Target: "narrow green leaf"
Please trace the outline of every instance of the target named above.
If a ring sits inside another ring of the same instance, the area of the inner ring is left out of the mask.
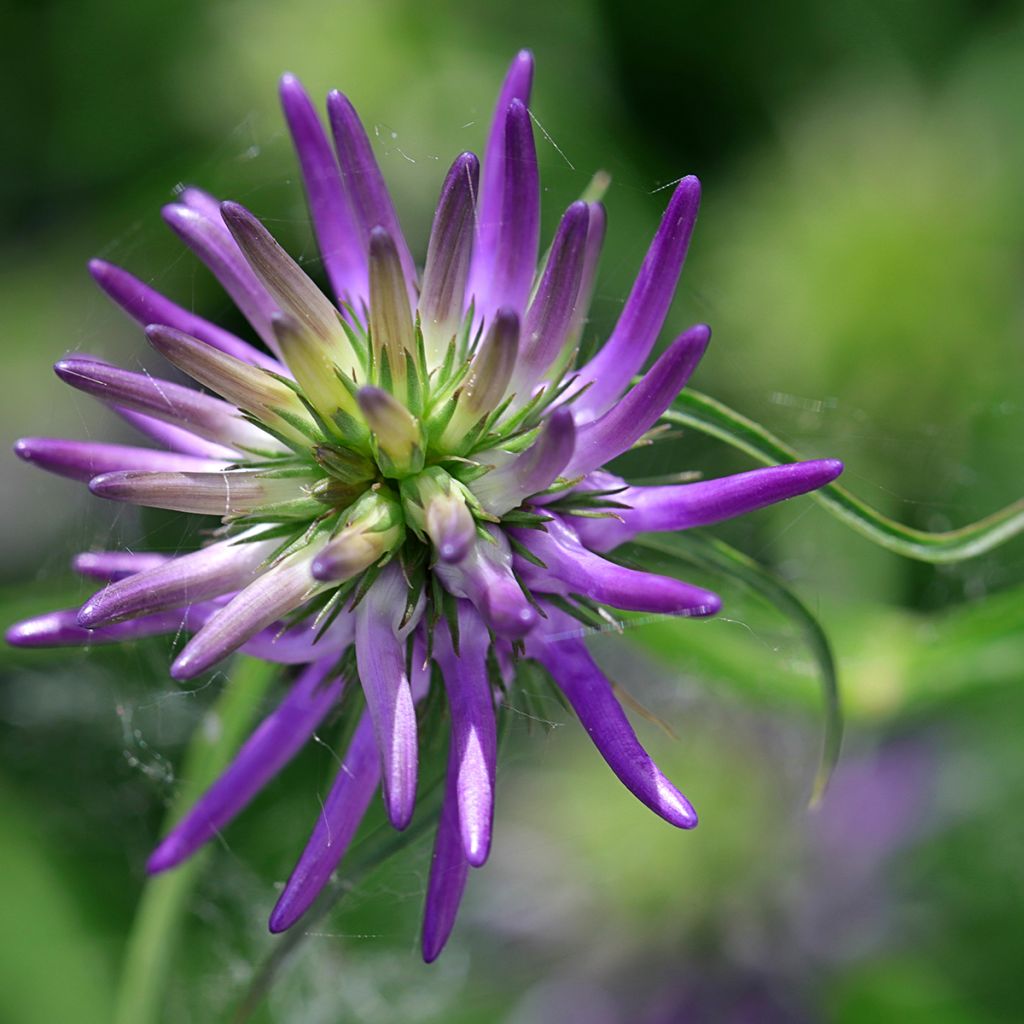
[[[1024,531],[1024,498],[974,523],[950,531],[928,532],[903,525],[872,508],[841,485],[832,483],[812,493],[811,497],[850,527],[881,546],[903,556],[931,563],[957,562],[983,554]],[[704,394],[688,389],[682,393],[663,418],[668,422],[692,428],[730,444],[767,465],[790,463],[801,458],[796,452],[760,425]]]

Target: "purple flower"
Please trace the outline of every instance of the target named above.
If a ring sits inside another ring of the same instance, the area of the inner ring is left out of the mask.
[[[609,608],[702,617],[720,609],[717,595],[677,579],[639,572],[606,556],[638,533],[709,524],[807,492],[834,479],[843,467],[831,460],[792,464],[712,481],[661,487],[632,486],[601,468],[645,438],[686,383],[710,341],[703,324],[683,332],[635,382],[652,352],[684,262],[698,210],[700,183],[688,176],[677,185],[618,322],[594,359],[575,365],[605,228],[604,208],[591,199],[568,206],[540,268],[540,190],[529,102],[534,60],[525,50],[514,59],[499,97],[482,165],[471,152],[457,156],[442,186],[421,275],[404,237],[366,134],[348,99],[335,91],[326,101],[330,137],[299,81],[287,74],[279,86],[330,288],[326,295],[245,207],[186,188],[163,218],[217,278],[250,323],[257,343],[239,338],[160,295],[122,269],[97,260],[89,268],[100,286],[144,327],[151,346],[206,391],[130,372],[89,357],[66,358],[55,369],[65,382],[111,406],[160,449],[29,437],[15,446],[22,459],[80,481],[107,500],[217,516],[222,524],[206,547],[180,557],[95,551],[78,556],[76,568],[105,585],[79,609],[59,611],[13,626],[7,639],[18,646],[88,645],[182,630],[192,635],[169,669],[181,681],[205,672],[237,649],[280,663],[305,665],[279,706],[252,735],[224,775],[160,844],[148,863],[154,873],[177,865],[233,818],[289,759],[352,687],[360,687],[364,709],[321,817],[269,921],[276,932],[300,919],[343,858],[378,785],[393,826],[405,829],[414,813],[417,787],[417,706],[429,689],[433,661],[444,681],[451,727],[448,775],[427,895],[422,951],[432,961],[447,941],[470,869],[484,864],[491,844],[496,752],[495,712],[524,658],[542,666],[570,704],[611,769],[638,798],[673,826],[693,828],[697,814],[646,755],[603,673],[587,652],[580,623]]]

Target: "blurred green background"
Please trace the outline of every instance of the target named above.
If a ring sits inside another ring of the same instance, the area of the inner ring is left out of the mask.
[[[844,458],[847,485],[880,510],[924,530],[964,524],[1024,494],[1024,8],[1005,0],[721,0],[713,5],[652,0],[521,0],[514,4],[372,0],[161,4],[63,0],[6,10],[0,302],[4,367],[3,433],[122,439],[123,426],[50,375],[47,365],[74,349],[157,370],[140,332],[91,285],[84,261],[101,254],[224,323],[241,325],[210,277],[163,229],[157,210],[186,182],[244,201],[318,272],[299,181],[276,103],[275,78],[290,69],[317,95],[343,88],[364,116],[414,249],[422,257],[433,203],[448,161],[464,147],[479,150],[505,64],[522,45],[537,53],[535,100],[547,231],[598,167],[612,173],[609,236],[588,335],[600,339],[614,322],[675,178],[697,172],[706,186],[702,216],[666,334],[702,319],[716,337],[693,383],[768,426],[807,455]],[[701,828],[684,836],[665,826],[626,795],[559,707],[541,724],[515,709],[500,777],[495,856],[473,878],[450,948],[431,969],[418,961],[417,938],[429,842],[389,863],[306,937],[254,1018],[264,1022],[581,1022],[1008,1022],[1021,1020],[1024,756],[1024,541],[958,566],[924,566],[875,549],[805,498],[723,527],[719,534],[782,574],[821,618],[836,647],[850,725],[843,762],[822,809],[805,811],[821,735],[814,667],[793,626],[766,604],[726,584],[727,610],[714,622],[646,623],[593,645],[616,679],[679,734],[676,740],[638,718],[641,736],[702,813]],[[169,638],[114,651],[1,653],[0,900],[0,1024],[109,1022],[126,938],[144,882],[142,865],[178,790],[187,738],[224,683],[223,674],[190,690],[168,680]],[[318,811],[338,737],[327,730],[216,844],[189,902],[159,1016],[165,1023],[227,1021],[273,944],[263,923]],[[93,546],[182,544],[181,519],[104,505],[70,482],[35,474],[6,452],[2,459],[2,624],[88,595],[67,571],[71,554]],[[750,466],[721,445],[688,434],[629,457],[638,476],[692,468],[713,476]]]

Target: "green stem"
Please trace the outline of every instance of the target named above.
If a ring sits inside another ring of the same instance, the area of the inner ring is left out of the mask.
[[[854,530],[883,547],[903,556],[931,563],[950,563],[977,556],[1024,532],[1024,498],[974,523],[949,531],[927,532],[903,525],[874,509],[840,485],[829,484],[812,493],[811,497]],[[765,464],[772,465],[798,461],[800,455],[760,425],[704,394],[687,389],[677,399],[673,408],[662,416],[668,422],[689,427],[728,443]]]
[[[178,868],[150,879],[145,885],[126,947],[113,1024],[156,1024],[190,897],[206,860],[205,850]],[[198,725],[186,753],[179,788],[168,816],[168,824],[175,823],[225,768],[252,727],[268,687],[279,671],[277,667],[255,659],[237,658],[233,664],[229,683]]]

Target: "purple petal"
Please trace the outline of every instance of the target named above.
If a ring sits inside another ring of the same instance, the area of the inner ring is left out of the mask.
[[[477,210],[478,236],[471,267],[467,299],[473,295],[482,296],[488,293],[495,256],[499,248],[505,200],[506,174],[505,158],[507,117],[510,104],[516,99],[528,108],[534,68],[533,55],[525,49],[517,54],[507,73],[495,107],[483,162],[479,202]],[[491,310],[502,304],[496,301]],[[476,314],[481,313],[479,300]],[[523,307],[517,307],[517,312],[522,313]]]
[[[682,389],[696,367],[710,340],[710,330],[704,325],[696,325],[675,340],[637,384],[607,412],[597,420],[583,423],[577,430],[575,452],[563,474],[569,477],[583,475],[601,466],[629,449],[653,426]],[[574,407],[578,423],[582,414]]]
[[[495,543],[478,540],[464,559],[456,565],[439,561],[432,569],[443,582],[446,589],[455,596],[465,598],[472,602],[489,628],[500,636],[515,639],[523,637],[536,625],[538,614],[523,592],[512,571],[512,555],[507,541],[501,531],[487,528]]]
[[[335,156],[313,105],[298,79],[287,73],[280,81],[280,99],[300,164],[313,226],[329,280],[339,302],[346,301],[358,308],[360,301],[366,299],[368,294],[366,252],[360,241],[354,216],[346,198]]]
[[[406,671],[405,640],[399,636],[399,624],[405,610],[406,586],[400,570],[393,562],[379,576],[355,610],[357,664],[368,710],[372,718],[381,760],[384,798],[390,821],[398,829],[404,829],[411,820],[415,803],[418,765],[416,719],[409,678]]]
[[[364,253],[368,250],[370,233],[375,227],[384,227],[395,242],[408,290],[410,307],[415,308],[417,273],[388,191],[362,123],[349,100],[341,92],[333,91],[327,97],[327,110],[341,173],[342,183],[361,233]]]
[[[258,577],[223,607],[219,609],[192,639],[171,666],[171,677],[184,681],[203,673],[265,628],[297,608],[324,588],[313,581],[309,571],[314,551],[302,550],[278,563]]]
[[[337,348],[341,365],[347,366],[356,360],[339,322],[338,310],[256,217],[242,205],[234,202],[223,202],[220,208],[221,216],[248,264],[270,296],[278,310],[291,317],[323,343]],[[271,317],[271,329],[277,316],[276,311]]]
[[[131,409],[114,406],[113,411],[142,434],[169,449],[177,452],[220,461],[237,462],[238,452],[226,447],[208,441],[187,430]]]
[[[125,407],[170,423],[219,444],[269,453],[280,453],[288,450],[262,430],[244,420],[235,408],[225,402],[189,388],[145,374],[135,373],[95,360],[68,358],[57,363],[54,368],[58,376],[68,384],[110,405]]]
[[[278,308],[268,291],[258,279],[245,259],[221,218],[208,217],[193,208],[180,203],[164,206],[162,213],[165,221],[207,266],[264,342],[273,351],[277,352],[277,343],[272,327],[272,319]]]
[[[555,580],[565,584],[564,592],[582,594],[602,603],[626,610],[693,616],[705,616],[717,613],[721,606],[720,598],[713,593],[673,578],[630,569],[610,562],[585,548],[571,528],[555,516],[545,526],[546,530],[512,530],[512,534],[546,565],[543,571],[526,562],[520,567],[522,575],[536,590],[550,590]]]
[[[527,652],[545,666],[570,703],[601,755],[626,787],[642,802],[672,825],[687,830],[697,825],[697,815],[689,802],[663,775],[640,744],[614,693],[612,685],[593,660],[582,642],[571,635],[577,628],[576,621],[552,611],[551,622],[553,627],[564,631],[562,635],[551,633],[546,637],[531,638]]]
[[[48,438],[23,438],[16,442],[13,450],[20,458],[50,472],[79,481],[87,481],[96,475],[115,471],[132,470],[179,472],[194,472],[213,471],[224,468],[225,463],[177,453],[112,444]]]
[[[380,756],[377,749],[371,717],[365,712],[361,717],[310,838],[270,916],[269,931],[279,933],[291,927],[309,908],[345,855],[374,795],[380,779]]]
[[[440,639],[437,656],[442,672],[449,703],[460,828],[465,858],[472,867],[480,867],[486,861],[491,843],[497,746],[494,701],[486,662],[489,640],[485,627],[470,605],[462,601],[459,607],[459,652],[457,657],[447,633]]]
[[[536,441],[525,451],[506,459],[498,467],[472,483],[470,487],[485,509],[492,514],[501,515],[522,503],[525,499],[550,487],[565,468],[574,451],[576,431],[572,414],[567,408],[560,408],[548,416]],[[477,457],[486,464],[489,453],[483,453]],[[499,456],[505,453],[494,453]]]
[[[607,217],[604,207],[599,203],[589,203],[588,207],[589,219],[580,285],[575,307],[567,334],[566,348],[572,349],[578,346],[581,340],[594,291],[601,251],[606,231]]]
[[[433,851],[425,904],[422,937],[422,951],[425,962],[431,963],[440,955],[453,929],[468,875],[469,864],[464,853],[459,817],[458,768],[456,745],[453,739],[450,745],[444,798]]]
[[[255,578],[266,558],[272,554],[279,542],[270,540],[248,543],[222,541],[192,553],[168,560],[145,571],[138,571],[98,592],[81,608],[78,622],[89,629],[108,625],[123,619],[214,598],[246,586]]]
[[[152,874],[174,867],[192,854],[229,823],[284,766],[305,743],[341,695],[344,683],[338,678],[329,678],[337,659],[332,656],[313,665],[300,676],[274,712],[251,734],[226,770],[158,846],[147,862],[147,871]]]
[[[305,664],[331,653],[339,653],[352,644],[354,637],[354,616],[344,611],[325,631],[314,617],[291,626],[276,623],[256,634],[239,649],[243,652],[253,657],[281,664]]]
[[[118,551],[91,551],[78,554],[73,560],[72,565],[74,571],[88,578],[111,582],[119,581],[135,574],[157,568],[171,560],[172,556],[158,553]]]
[[[186,632],[198,627],[207,612],[205,606],[193,606],[189,608],[148,616],[98,629],[87,629],[78,624],[78,608],[50,612],[14,624],[6,631],[6,642],[12,646],[28,648],[73,647],[120,643],[131,640],[170,633]]]
[[[486,233],[483,210],[480,216],[480,237],[474,252],[469,295],[474,301],[477,318],[487,322],[498,308],[507,307],[522,315],[526,309],[537,265],[540,221],[539,176],[530,116],[525,105],[516,98],[508,107],[505,126],[505,149],[500,218],[492,237]]]
[[[590,416],[602,414],[628,385],[630,380],[640,369],[650,353],[672,301],[697,215],[700,197],[700,183],[694,176],[682,179],[675,190],[643,263],[625,307],[609,339],[594,358],[581,369],[577,387],[590,383],[590,388],[580,397],[577,409]]]
[[[428,248],[419,303],[419,312],[430,364],[435,365],[441,362],[449,345],[461,322],[465,291],[473,245],[475,204],[479,175],[479,162],[474,154],[466,152],[457,157],[445,178],[434,217]]]
[[[530,397],[530,389],[562,352],[577,307],[584,264],[590,212],[586,202],[576,202],[569,207],[559,224],[542,278],[526,315],[520,345],[520,358],[511,388],[524,404]]]
[[[268,507],[308,502],[313,509],[317,508],[315,501],[305,496],[302,488],[308,488],[315,480],[316,476],[274,476],[265,471],[237,470],[203,473],[185,472],[109,472],[91,478],[89,486],[92,493],[103,498],[149,507],[225,517],[249,513]]]
[[[222,328],[177,305],[123,269],[98,259],[89,262],[89,271],[100,287],[132,317],[144,326],[154,323],[161,323],[185,332],[245,362],[279,373],[286,373],[285,368],[278,361]]]
[[[840,475],[844,466],[838,460],[817,460],[758,469],[718,479],[687,484],[653,487],[630,487],[615,495],[612,500],[632,507],[615,511],[619,519],[570,519],[570,523],[585,544],[593,550],[608,551],[644,532],[667,532],[708,525],[801,495],[828,484]]]

